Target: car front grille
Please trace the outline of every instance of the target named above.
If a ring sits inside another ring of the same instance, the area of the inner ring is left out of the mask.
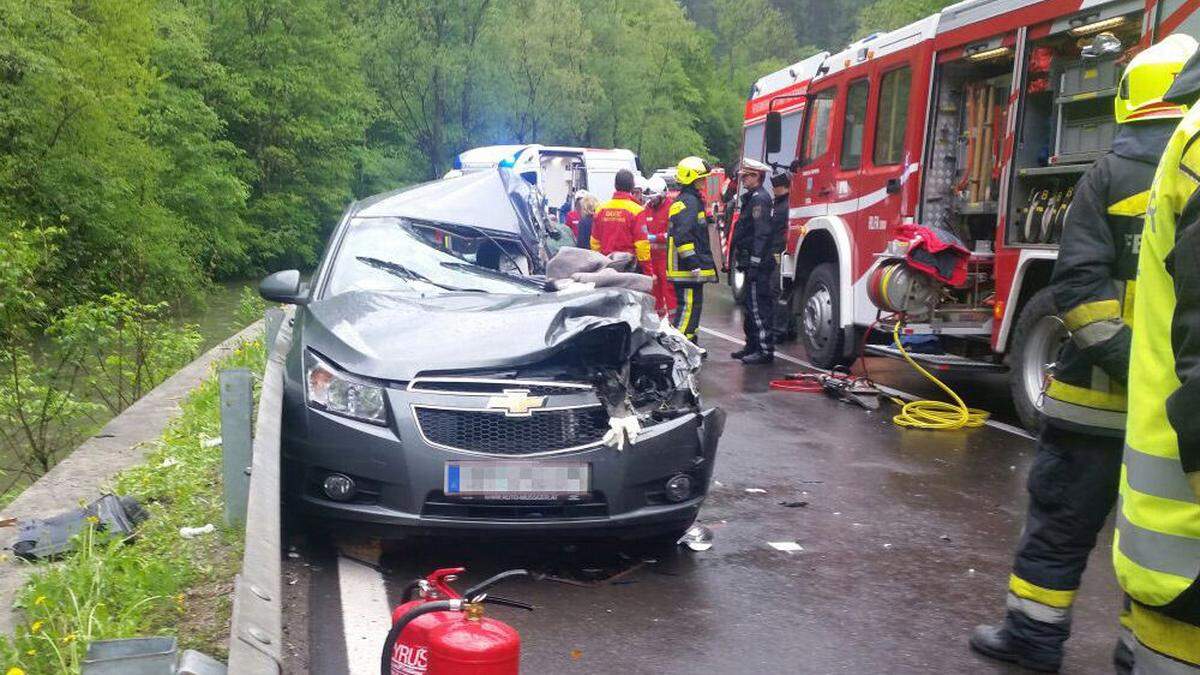
[[[609,428],[607,413],[602,405],[537,411],[527,416],[510,416],[501,411],[452,409],[421,406],[414,406],[417,421],[424,438],[434,444],[451,449],[488,454],[516,456],[562,451],[590,446],[599,443]]]
[[[483,395],[499,395],[514,389],[524,391],[533,396],[575,395],[590,392],[594,389],[590,385],[582,384],[531,380],[527,381],[456,378],[439,378],[423,377],[411,381],[408,386],[409,391],[454,395],[478,396]]]

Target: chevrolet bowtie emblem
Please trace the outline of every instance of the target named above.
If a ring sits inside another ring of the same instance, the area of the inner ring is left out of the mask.
[[[504,410],[506,416],[515,417],[528,417],[534,409],[542,408],[546,402],[546,396],[530,396],[528,390],[505,390],[502,396],[493,396],[488,399],[487,408]]]

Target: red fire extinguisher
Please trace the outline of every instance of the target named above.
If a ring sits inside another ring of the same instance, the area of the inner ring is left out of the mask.
[[[505,580],[529,575],[526,570],[508,570],[477,584],[460,595],[448,584],[464,572],[466,568],[443,568],[406,586],[403,597],[405,601],[392,612],[393,625],[385,641],[381,662],[381,675],[519,675],[520,637],[508,624],[483,616],[483,603],[497,604],[530,610],[534,607],[518,601],[487,595],[486,590]]]

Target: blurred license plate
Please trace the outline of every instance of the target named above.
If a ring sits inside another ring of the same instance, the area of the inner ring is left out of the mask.
[[[587,494],[589,490],[590,466],[585,463],[543,462],[533,461],[465,461],[461,462],[447,462],[445,466],[445,495],[450,496],[481,496],[489,498],[534,499]]]

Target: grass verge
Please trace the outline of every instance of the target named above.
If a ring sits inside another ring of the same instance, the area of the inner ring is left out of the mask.
[[[219,436],[219,395],[216,370],[243,367],[260,374],[265,364],[265,351],[261,337],[244,343],[217,364],[209,377],[183,400],[181,413],[168,427],[144,464],[123,472],[116,477],[113,492],[136,497],[151,514],[129,541],[112,540],[91,529],[80,536],[75,552],[35,573],[18,596],[17,605],[24,611],[25,621],[12,636],[0,638],[0,670],[8,675],[78,673],[89,641],[101,639],[159,635],[178,635],[181,648],[197,649],[222,660],[226,657],[232,581],[242,557],[242,530],[222,528],[221,447],[203,447],[202,440]],[[180,527],[216,524],[217,532],[192,539],[181,538]]]

